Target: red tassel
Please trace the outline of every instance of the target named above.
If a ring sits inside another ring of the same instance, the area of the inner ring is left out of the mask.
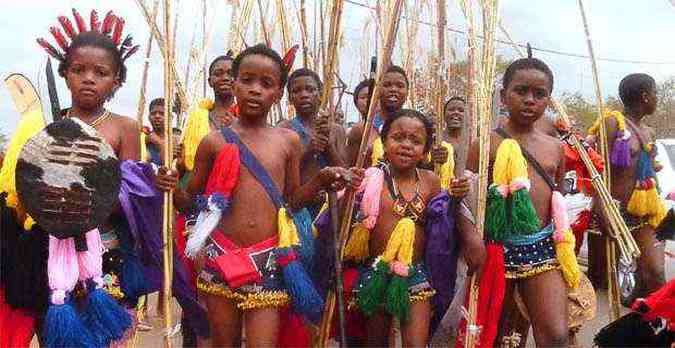
[[[116,21],[116,26],[115,24],[114,32],[112,37],[112,41],[116,44],[114,45],[119,45],[121,42],[122,33],[125,23],[124,19],[118,17]]]
[[[650,321],[654,320],[658,317],[664,318],[671,323],[675,323],[675,280],[671,280],[658,290],[649,295],[645,300],[638,300],[633,303],[632,308],[635,311],[639,311],[642,303],[650,309],[643,315],[643,319]]]
[[[297,50],[299,49],[299,45],[294,45],[293,47],[289,49],[287,53],[284,55],[283,62],[289,72],[292,69],[293,65],[296,55]]]
[[[26,310],[13,308],[5,302],[4,295],[4,290],[0,287],[0,347],[29,347],[32,339],[35,333],[35,317]]]
[[[67,17],[63,16],[59,16],[58,19],[59,22],[63,28],[66,35],[71,39],[75,38],[76,33],[72,23]]]
[[[61,61],[65,60],[65,58],[63,54],[45,40],[42,38],[38,38],[37,41],[38,43],[49,55],[58,60]]]
[[[108,35],[112,32],[113,28],[113,26],[115,23],[116,18],[111,10],[106,15],[103,21],[103,23],[101,28],[101,32],[106,35]]]
[[[91,12],[90,19],[90,26],[92,31],[100,31],[100,23],[97,11],[96,10],[92,10]]]
[[[55,39],[57,43],[63,51],[67,51],[69,46],[64,35],[59,28],[55,27],[50,27],[50,32]]]
[[[78,32],[81,33],[86,31],[86,26],[84,20],[77,10],[73,8],[72,10],[75,21],[78,28]]]

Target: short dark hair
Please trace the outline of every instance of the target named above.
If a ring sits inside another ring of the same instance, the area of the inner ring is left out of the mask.
[[[656,83],[653,77],[647,74],[641,73],[635,73],[628,75],[622,79],[619,85],[619,95],[621,100],[625,107],[630,108],[638,107],[642,99],[642,93],[656,89]]]
[[[460,101],[466,104],[466,101],[464,97],[460,96],[453,96],[449,98],[444,105],[443,112],[445,113],[449,104],[453,101]]]
[[[222,55],[217,57],[210,63],[208,71],[209,75],[209,76],[213,73],[213,69],[216,63],[220,61],[232,61],[234,60],[232,56],[230,55]]]
[[[149,111],[158,106],[160,106],[164,107],[165,102],[164,98],[155,98],[149,103],[149,107],[148,109]]]
[[[388,73],[397,73],[401,74],[404,78],[406,84],[406,88],[409,88],[410,84],[409,85],[409,80],[404,69],[397,65],[390,65],[385,72],[385,74]]]
[[[359,83],[355,88],[353,92],[353,97],[354,105],[357,106],[358,104],[358,95],[362,89],[367,88],[368,88],[374,84],[374,79],[366,79],[359,82]]]
[[[522,58],[516,60],[509,65],[504,73],[502,81],[502,85],[504,89],[507,89],[513,77],[517,71],[522,70],[526,70],[531,69],[538,70],[542,72],[548,77],[549,81],[549,87],[551,94],[553,90],[554,80],[553,74],[549,67],[542,61],[536,58]]]
[[[288,77],[287,88],[290,94],[291,82],[296,79],[304,76],[311,77],[317,84],[319,90],[323,89],[323,84],[320,77],[316,72],[310,69],[306,68],[301,68],[296,70]]]
[[[288,77],[288,70],[282,59],[278,53],[264,44],[258,44],[247,48],[243,51],[239,53],[233,62],[232,69],[232,73],[235,78],[238,76],[240,66],[243,60],[248,56],[257,55],[261,55],[267,57],[271,59],[279,66],[280,74],[280,80],[281,84],[278,88],[283,89],[287,81]]]
[[[402,109],[398,111],[392,116],[388,118],[385,122],[382,128],[381,135],[383,141],[386,139],[392,126],[394,122],[400,118],[405,117],[413,118],[418,120],[423,123],[425,130],[427,139],[425,144],[424,151],[426,154],[430,149],[434,140],[434,128],[433,124],[430,119],[420,112],[410,109]]]
[[[65,59],[61,61],[58,68],[58,72],[61,77],[66,78],[67,69],[68,69],[71,63],[71,56],[74,51],[81,47],[93,47],[100,48],[110,53],[114,64],[119,82],[119,88],[123,85],[126,80],[127,70],[120,51],[117,46],[110,37],[97,31],[87,31],[76,35],[65,53]],[[113,97],[116,91],[117,90],[113,90],[109,98]]]

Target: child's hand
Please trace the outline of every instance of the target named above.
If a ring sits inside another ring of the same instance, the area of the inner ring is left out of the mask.
[[[470,189],[470,182],[468,177],[464,176],[463,177],[452,179],[448,191],[451,196],[458,198],[464,198],[468,193]]]
[[[328,119],[324,115],[320,115],[315,121],[313,125],[313,131],[311,135],[310,143],[310,147],[314,153],[321,153],[325,152],[328,146],[329,142],[330,127],[328,123]]]
[[[352,190],[357,190],[361,185],[363,179],[365,175],[365,169],[361,168],[353,167],[349,169],[349,179],[348,188]]]
[[[475,243],[468,243],[462,248],[463,252],[463,256],[468,268],[467,275],[475,274],[479,274],[482,270],[486,257],[486,250],[485,245],[479,240]]]
[[[155,177],[155,184],[158,189],[162,191],[167,191],[167,192],[175,190],[178,184],[178,172],[169,170],[165,167],[160,167],[156,176]]]
[[[431,160],[433,164],[443,164],[447,161],[448,157],[448,149],[443,146],[434,146],[431,151]]]
[[[351,187],[352,179],[352,175],[351,171],[341,167],[324,167],[319,173],[319,179],[322,187],[334,191],[338,191],[342,190],[346,185]],[[360,182],[361,181],[357,179]]]

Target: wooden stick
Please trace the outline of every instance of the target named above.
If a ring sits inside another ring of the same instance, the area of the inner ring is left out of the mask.
[[[322,95],[320,109],[325,109],[330,102],[331,104],[333,86],[335,78],[335,69],[337,65],[338,48],[338,44],[340,37],[342,28],[341,24],[342,20],[343,4],[343,0],[334,0],[330,15],[330,22],[327,55],[324,62],[323,76],[324,88]],[[331,110],[331,119],[329,123],[331,126],[334,122],[334,110]]]
[[[436,86],[435,90],[436,94],[435,107],[436,111],[435,130],[435,145],[439,147],[442,143],[445,130],[444,114],[445,94],[445,87],[444,76],[446,67],[445,60],[445,40],[446,18],[446,0],[437,0],[437,33],[438,55],[437,68],[434,78]],[[435,163],[434,166],[436,174],[439,174],[441,166]]]
[[[372,95],[364,128],[356,161],[355,167],[362,168],[366,159],[366,154],[371,132],[376,102],[379,98],[381,79],[387,69],[391,63],[391,54],[393,50],[396,36],[398,29],[402,4],[402,0],[396,0],[393,11],[392,19],[389,24],[386,43],[381,57],[377,67],[377,82],[372,90]],[[355,204],[355,192],[350,190],[346,194],[346,207],[344,212],[339,235],[341,253],[344,252],[344,248],[351,224],[352,216]],[[330,331],[331,323],[335,305],[335,293],[331,290],[328,294],[320,332],[319,347],[326,347]]]
[[[477,80],[476,76],[477,72],[477,65],[476,54],[477,41],[475,29],[475,25],[472,6],[470,0],[463,0],[462,6],[467,22],[468,43],[467,60],[467,98],[468,114],[470,122],[467,130],[470,143],[476,135],[476,130],[478,126],[477,97],[478,94],[477,89]]]
[[[478,193],[476,212],[476,229],[482,238],[484,231],[485,215],[487,198],[490,140],[492,108],[495,73],[495,33],[499,15],[498,8],[498,0],[482,1],[483,29],[484,40],[483,45],[480,97],[478,104],[478,112],[480,116],[479,137]],[[479,334],[475,329],[478,303],[478,282],[475,274],[470,277],[469,300],[469,314],[466,327],[465,348],[472,348],[476,345]]]
[[[300,10],[299,16],[301,33],[301,37],[303,48],[303,67],[309,68],[308,45],[308,36],[306,19],[306,15],[305,4],[306,0],[300,0]]]
[[[141,86],[139,94],[139,99],[137,113],[137,122],[142,129],[143,121],[143,117],[145,109],[146,100],[145,96],[147,87],[148,73],[149,69],[150,59],[152,48],[153,35],[151,33],[149,36],[145,54],[145,59],[142,74]],[[152,20],[155,21],[157,15],[159,4],[159,0],[155,0],[153,4],[152,16]],[[141,147],[146,146],[141,140]]]
[[[164,330],[165,330],[164,344],[166,348],[171,348],[171,339],[170,335],[172,324],[171,296],[173,274],[172,269],[173,257],[172,253],[173,237],[173,191],[164,191],[163,214],[163,223],[162,236],[164,245],[163,249],[163,266],[164,270],[163,285]],[[175,75],[171,71],[174,48],[173,47],[173,37],[171,31],[171,0],[164,0],[164,25],[166,42],[166,46],[164,58],[164,93],[165,91],[164,138],[166,143],[163,150],[163,162],[164,166],[170,169],[173,156],[173,137],[171,124],[172,118],[172,108],[173,90],[175,85],[173,80]]]

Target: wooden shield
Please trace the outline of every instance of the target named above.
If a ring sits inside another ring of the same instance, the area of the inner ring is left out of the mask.
[[[51,124],[27,142],[20,153],[16,169],[16,183],[18,196],[25,209],[45,231],[58,238],[76,237],[99,226],[108,218],[117,199],[121,175],[118,161],[110,145],[100,138],[94,128],[77,119],[65,119]]]

